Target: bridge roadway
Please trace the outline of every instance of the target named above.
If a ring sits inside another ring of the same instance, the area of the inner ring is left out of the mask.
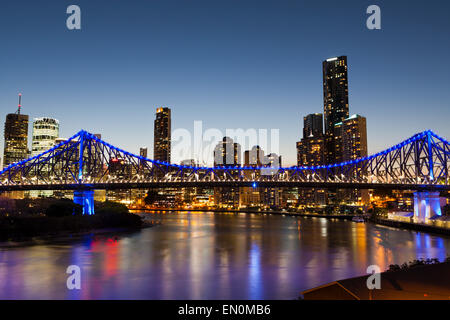
[[[172,188],[184,188],[203,187],[207,188],[220,187],[260,187],[264,188],[275,187],[279,187],[290,188],[294,187],[328,189],[357,189],[390,190],[427,191],[450,191],[450,185],[432,184],[416,184],[394,183],[371,183],[339,182],[299,181],[179,181],[171,182],[167,181],[165,182],[120,182],[96,183],[51,184],[0,185],[0,192],[11,191],[44,190],[105,190],[128,189]]]

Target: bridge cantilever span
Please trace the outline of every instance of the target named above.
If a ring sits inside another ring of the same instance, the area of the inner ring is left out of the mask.
[[[336,164],[306,167],[257,167],[223,166],[219,167],[187,166],[167,163],[135,155],[112,145],[83,130],[66,141],[38,155],[11,165],[0,172],[0,191],[27,190],[75,190],[179,187],[218,186],[304,187],[377,189],[381,188],[428,191],[435,190],[450,190],[448,174],[449,166],[450,145],[448,141],[440,137],[431,131],[424,131],[386,150],[371,156]]]

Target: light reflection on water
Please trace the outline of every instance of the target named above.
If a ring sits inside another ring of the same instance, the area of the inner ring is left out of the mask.
[[[19,246],[4,246],[0,248],[0,299],[296,299],[300,291],[335,280],[364,274],[368,265],[377,264],[384,270],[392,263],[400,264],[418,258],[433,258],[444,259],[450,254],[450,239],[432,235],[367,224],[319,218],[297,218],[272,215],[247,215],[228,213],[173,213],[144,214],[149,218],[161,221],[163,225],[128,234],[97,236],[85,236],[75,240]],[[67,290],[66,285],[66,267],[73,264],[80,265],[82,272],[81,290]]]

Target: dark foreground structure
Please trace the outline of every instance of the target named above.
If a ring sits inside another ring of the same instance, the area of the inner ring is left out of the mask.
[[[368,290],[366,283],[369,275],[336,281],[308,290],[302,292],[304,300],[450,300],[450,262],[439,263],[439,264],[420,266],[405,270],[381,273],[381,289]]]

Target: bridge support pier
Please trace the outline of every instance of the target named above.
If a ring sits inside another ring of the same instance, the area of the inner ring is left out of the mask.
[[[74,193],[73,202],[82,206],[83,208],[83,212],[82,210],[83,215],[85,214],[92,215],[95,213],[94,210],[94,190],[75,190]]]
[[[442,216],[441,210],[441,206],[440,201],[439,192],[414,192],[414,219],[416,222],[423,223],[427,222],[427,220],[435,216],[435,215]]]

